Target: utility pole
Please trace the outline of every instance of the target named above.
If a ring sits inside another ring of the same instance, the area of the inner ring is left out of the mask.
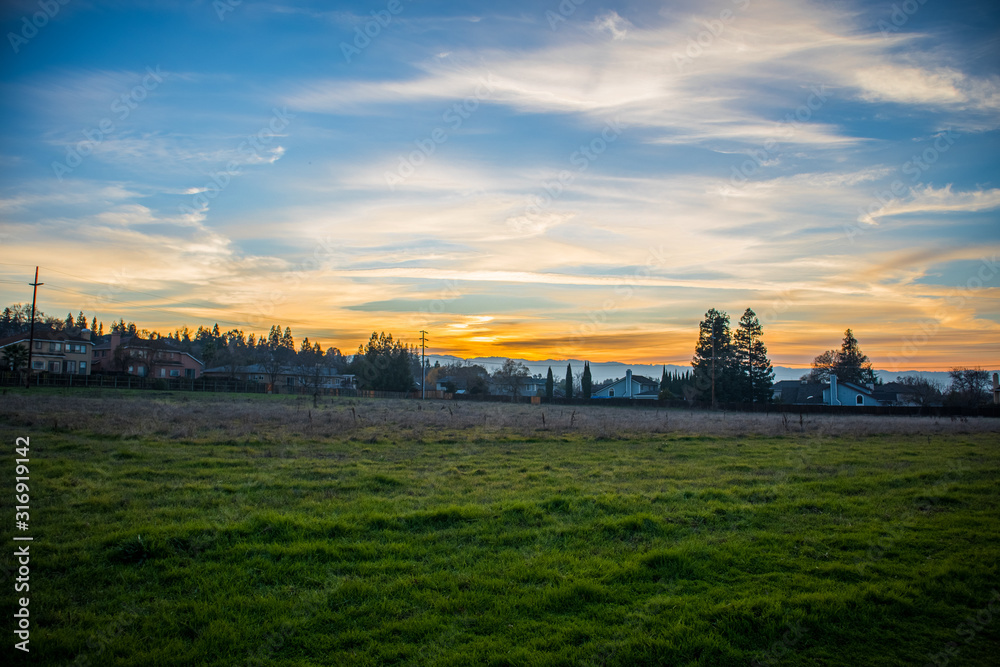
[[[33,371],[32,366],[32,360],[34,337],[34,329],[35,311],[37,292],[37,287],[44,284],[38,281],[38,265],[36,268],[34,282],[29,284],[33,287],[33,294],[30,324],[28,363],[25,388],[29,390],[31,377]]]
[[[715,323],[713,319],[712,326],[712,332],[711,336],[712,342],[712,360],[711,381],[712,379],[711,388],[711,401],[712,409],[716,409],[715,386],[715,359],[716,353],[715,330]]]
[[[422,350],[421,371],[421,378],[422,400],[425,400],[426,396],[426,388],[425,390],[427,372],[426,371],[425,351],[426,349],[426,337],[427,331],[421,330],[421,346]]]

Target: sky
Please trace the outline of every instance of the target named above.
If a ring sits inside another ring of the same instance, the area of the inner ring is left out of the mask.
[[[604,2],[593,0],[475,3],[392,0],[351,3],[224,0],[197,2],[6,1],[0,10],[0,296],[5,304],[30,302],[34,266],[41,266],[38,307],[51,315],[82,311],[107,323],[120,318],[163,332],[201,325],[263,333],[274,323],[349,354],[376,329],[414,344],[426,329],[431,353],[456,355],[684,364],[691,359],[700,321],[710,307],[728,311],[734,325],[748,306],[759,315],[773,363],[800,367],[839,343],[849,326],[878,369],[934,370],[966,365],[1000,368],[1000,6],[995,2],[799,2],[747,0],[712,2]]]

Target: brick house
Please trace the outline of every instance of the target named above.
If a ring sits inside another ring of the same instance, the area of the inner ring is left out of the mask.
[[[124,372],[130,375],[168,379],[175,378],[198,379],[204,371],[204,364],[192,355],[180,349],[173,340],[164,338],[152,340],[143,339],[136,335],[123,335],[114,333],[95,344],[93,354],[93,364],[94,372]]]

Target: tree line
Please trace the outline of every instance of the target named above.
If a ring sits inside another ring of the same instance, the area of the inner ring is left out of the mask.
[[[111,334],[136,337],[142,341],[142,363],[155,365],[162,352],[175,351],[189,353],[210,368],[223,368],[233,376],[248,366],[254,366],[274,385],[281,374],[294,373],[307,385],[318,386],[330,373],[354,375],[360,389],[404,392],[412,390],[421,370],[416,347],[406,345],[389,334],[373,332],[367,343],[360,345],[355,355],[346,356],[335,346],[326,347],[305,337],[297,343],[290,327],[273,324],[267,334],[246,333],[241,329],[221,330],[217,322],[213,327],[200,326],[194,331],[185,326],[167,334],[146,329],[120,319],[107,326],[95,317],[88,319],[82,311],[75,318],[70,312],[66,318],[51,317],[36,308],[35,315],[35,331],[77,331],[89,328],[98,339]],[[0,312],[0,338],[27,333],[30,327],[31,304],[12,304]],[[134,349],[120,346],[112,352],[110,366],[112,371],[124,372],[130,365],[140,361]],[[3,358],[5,370],[18,370],[27,365],[27,354],[5,349]]]
[[[188,352],[210,368],[222,367],[234,376],[244,367],[253,365],[275,385],[279,374],[294,373],[306,384],[318,386],[330,373],[354,375],[359,388],[406,393],[418,388],[421,376],[432,390],[442,380],[446,391],[462,390],[470,394],[488,394],[493,387],[516,398],[531,374],[524,364],[508,358],[492,372],[481,366],[463,362],[422,368],[418,348],[378,331],[352,355],[345,355],[336,347],[327,347],[306,337],[297,344],[290,327],[274,324],[266,334],[246,333],[240,329],[221,330],[218,324],[192,330],[185,326],[165,335],[120,319],[109,324],[108,333],[139,337],[148,353],[142,359],[149,364],[159,350]],[[763,338],[763,327],[753,310],[747,307],[733,331],[727,312],[711,308],[700,323],[690,372],[663,372],[659,384],[659,398],[732,403],[761,403],[771,401],[774,373]],[[981,405],[991,401],[991,377],[981,368],[952,368],[948,387],[924,378],[900,377],[896,379],[919,404]],[[833,374],[842,382],[878,386],[882,383],[852,330],[847,328],[840,349],[827,350],[816,357],[803,380],[825,384]],[[571,363],[557,380],[550,367],[544,382],[544,396],[591,399],[594,387],[590,364],[585,362],[581,373],[574,374]],[[35,309],[36,330],[60,331],[90,329],[99,337],[106,335],[104,322],[69,312],[65,318],[53,317]],[[26,333],[30,325],[30,305],[14,304],[0,312],[0,338]],[[137,358],[124,347],[112,351],[111,369],[123,372]],[[27,364],[26,355],[4,348],[3,365],[6,370],[18,369]]]

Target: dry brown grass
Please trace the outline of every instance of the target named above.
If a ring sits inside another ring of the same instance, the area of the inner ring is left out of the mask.
[[[176,439],[216,438],[227,439],[306,437],[315,438],[348,436],[363,441],[403,437],[417,441],[450,431],[472,431],[484,435],[504,433],[532,437],[573,434],[600,439],[628,438],[653,433],[675,433],[725,436],[802,434],[861,437],[878,435],[923,434],[1000,433],[1000,419],[962,418],[807,415],[737,413],[596,406],[537,406],[521,404],[362,399],[324,399],[317,408],[305,397],[196,394],[131,393],[126,395],[102,395],[96,392],[46,393],[37,391],[10,393],[0,398],[0,421],[12,426],[52,428],[83,432],[108,437],[133,438],[154,435]]]

